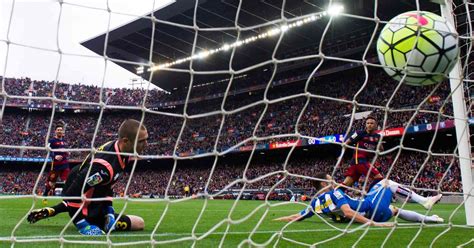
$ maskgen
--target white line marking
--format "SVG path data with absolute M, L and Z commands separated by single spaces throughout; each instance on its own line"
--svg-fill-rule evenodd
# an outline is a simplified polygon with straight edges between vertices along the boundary
M 302 230 L 286 230 L 282 233 L 300 233 L 319 232 L 338 231 L 335 229 L 304 229 Z M 16 239 L 27 240 L 32 239 L 43 239 L 60 238 L 56 235 L 43 235 L 41 236 L 16 236 Z M 187 236 L 192 237 L 191 233 L 160 233 L 153 235 L 156 237 L 176 237 Z M 111 237 L 150 237 L 150 234 L 143 234 L 123 233 L 119 234 L 115 232 Z M 404 224 L 399 224 L 398 229 L 418 229 L 421 227 L 416 224 L 406 224 L 406 226 L 400 226 Z M 250 234 L 250 232 L 242 231 L 235 231 L 233 232 L 227 232 L 227 235 L 235 235 Z M 257 231 L 253 233 L 257 234 L 272 234 L 280 230 L 269 230 L 265 231 Z M 390 230 L 390 228 L 376 227 L 371 227 L 370 230 L 378 231 L 381 230 Z M 77 238 L 84 237 L 83 235 L 64 235 L 63 238 Z M 446 224 L 436 224 L 432 225 L 426 226 L 423 228 L 432 227 L 446 227 Z M 0 237 L 0 241 L 10 241 L 12 237 Z M 221 235 L 225 234 L 225 232 L 215 232 L 208 235 Z M 200 236 L 205 233 L 195 233 L 196 236 Z M 358 231 L 365 230 L 362 229 Z

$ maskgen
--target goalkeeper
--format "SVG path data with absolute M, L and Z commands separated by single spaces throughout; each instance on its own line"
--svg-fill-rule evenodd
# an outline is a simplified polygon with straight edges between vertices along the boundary
M 392 226 L 392 223 L 382 223 L 387 221 L 393 216 L 398 215 L 401 219 L 414 222 L 428 222 L 441 223 L 445 221 L 437 215 L 426 216 L 413 211 L 403 209 L 399 209 L 391 205 L 392 194 L 396 194 L 402 189 L 409 192 L 411 199 L 429 209 L 441 198 L 441 194 L 433 197 L 423 197 L 393 181 L 384 179 L 373 186 L 368 193 L 366 197 L 360 200 L 353 199 L 345 194 L 340 188 L 334 189 L 332 185 L 325 181 L 316 181 L 314 187 L 321 193 L 311 201 L 310 206 L 299 213 L 274 219 L 280 221 L 300 221 L 313 216 L 315 213 L 325 215 L 330 217 L 337 222 L 346 222 L 353 218 L 357 222 L 377 226 Z M 332 180 L 331 176 L 323 173 L 319 173 L 316 178 L 324 178 L 328 181 Z M 375 221 L 370 221 L 371 217 Z
M 71 217 L 74 217 L 73 222 L 81 234 L 86 235 L 101 235 L 110 230 L 118 230 L 122 231 L 135 230 L 142 230 L 144 227 L 144 221 L 141 217 L 130 215 L 123 215 L 120 219 L 116 220 L 118 216 L 113 209 L 111 196 L 113 196 L 112 185 L 117 181 L 124 170 L 129 158 L 121 156 L 119 152 L 130 153 L 134 152 L 135 139 L 138 132 L 138 138 L 136 148 L 136 153 L 142 153 L 147 144 L 148 135 L 146 127 L 135 120 L 130 119 L 123 122 L 120 127 L 118 133 L 118 140 L 109 142 L 99 148 L 99 153 L 97 153 L 91 162 L 90 154 L 80 166 L 74 167 L 69 176 L 63 191 L 63 196 L 70 197 L 76 197 L 85 196 L 85 202 L 80 199 L 68 199 L 51 208 L 45 208 L 34 210 L 28 215 L 28 221 L 32 223 L 45 218 L 57 215 L 58 213 L 67 211 Z M 89 200 L 96 198 L 104 198 L 104 200 L 94 201 Z M 108 154 L 100 153 L 100 151 L 105 151 L 109 152 Z M 87 176 L 89 168 L 91 172 Z

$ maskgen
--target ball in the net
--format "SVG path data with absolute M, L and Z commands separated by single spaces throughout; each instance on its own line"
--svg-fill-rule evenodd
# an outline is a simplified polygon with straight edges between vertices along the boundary
M 455 29 L 442 17 L 433 13 L 422 11 L 412 11 L 398 15 L 387 23 L 380 33 L 377 43 L 377 51 L 379 60 L 385 71 L 396 80 L 401 80 L 406 73 L 405 83 L 417 86 L 434 84 L 443 81 L 447 75 L 452 69 L 458 57 L 459 50 L 458 45 L 458 36 Z

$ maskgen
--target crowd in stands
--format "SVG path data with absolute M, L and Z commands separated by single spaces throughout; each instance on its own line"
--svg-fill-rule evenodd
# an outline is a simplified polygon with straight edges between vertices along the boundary
M 6 172 L 3 169 L 0 173 L 2 180 L 0 183 L 0 194 L 12 194 L 23 195 L 32 194 L 34 186 L 38 177 L 38 172 L 30 171 L 18 171 L 18 170 Z M 44 188 L 45 178 L 42 177 L 38 185 L 38 189 Z
M 20 146 L 23 145 L 23 141 L 26 135 L 25 130 L 26 118 L 28 117 L 25 115 L 4 115 L 0 123 L 2 127 L 0 130 L 0 144 Z M 0 154 L 4 156 L 14 156 L 18 154 L 18 150 L 10 148 L 0 148 Z
M 438 86 L 416 87 L 403 85 L 394 93 L 398 83 L 379 70 L 371 69 L 367 73 L 361 68 L 344 71 L 338 71 L 333 68 L 355 67 L 354 63 L 326 60 L 318 71 L 318 76 L 307 80 L 319 60 L 308 59 L 278 65 L 273 78 L 274 66 L 265 66 L 235 76 L 224 104 L 222 94 L 226 91 L 230 76 L 209 80 L 196 74 L 189 99 L 208 97 L 210 100 L 193 102 L 187 105 L 186 113 L 190 115 L 209 113 L 223 108 L 229 112 L 266 99 L 272 101 L 298 94 L 310 93 L 325 98 L 301 96 L 266 105 L 262 103 L 228 115 L 214 114 L 204 117 L 187 119 L 150 113 L 146 113 L 144 119 L 150 138 L 146 155 L 172 155 L 176 148 L 176 153 L 194 153 L 211 152 L 217 143 L 217 150 L 224 150 L 252 136 L 264 137 L 298 132 L 303 135 L 317 137 L 363 129 L 363 120 L 355 120 L 352 124 L 348 116 L 356 107 L 356 112 L 369 111 L 378 119 L 380 128 L 387 113 L 386 128 L 428 123 L 450 118 L 430 113 L 417 112 L 413 110 L 433 91 L 432 97 L 418 107 L 422 110 L 432 110 L 448 116 L 452 115 L 448 83 L 444 82 Z M 34 99 L 34 97 L 54 97 L 64 102 L 56 102 L 59 107 L 95 107 L 91 104 L 82 104 L 78 102 L 97 103 L 101 100 L 108 105 L 139 106 L 143 104 L 145 89 L 131 89 L 105 88 L 80 84 L 70 84 L 24 78 L 5 78 L 4 88 L 9 97 L 6 103 L 8 107 L 0 114 L 0 144 L 26 147 L 31 146 L 45 147 L 49 128 L 62 121 L 66 126 L 66 141 L 69 148 L 90 148 L 93 138 L 95 147 L 116 138 L 116 129 L 125 118 L 141 119 L 142 111 L 105 111 L 100 119 L 97 111 L 74 113 L 57 111 L 51 124 L 51 111 L 30 111 L 22 110 L 14 105 L 32 106 L 36 104 L 53 105 L 50 99 Z M 442 191 L 461 192 L 459 164 L 450 156 L 430 158 L 424 165 L 426 154 L 405 151 L 393 164 L 394 155 L 381 157 L 376 164 L 385 175 L 391 167 L 390 178 L 410 186 L 423 164 L 424 167 L 413 183 L 418 188 L 436 189 L 439 185 Z M 178 165 L 172 177 L 170 167 L 161 168 L 159 160 L 152 160 L 154 166 L 136 171 L 131 180 L 129 194 L 137 194 L 163 196 L 169 184 L 168 195 L 183 195 L 185 186 L 191 187 L 192 193 L 202 193 L 210 177 L 211 164 Z M 39 173 L 37 167 L 20 171 L 16 169 L 0 170 L 0 194 L 31 194 Z M 225 188 L 238 189 L 243 187 L 243 183 L 231 183 L 244 178 L 245 164 L 220 162 L 216 166 L 209 183 L 208 192 L 214 193 Z M 170 94 L 155 90 L 148 90 L 145 106 L 151 109 L 180 114 L 184 112 L 182 101 L 186 98 L 188 87 L 180 87 Z M 336 163 L 336 158 L 300 158 L 291 158 L 286 168 L 291 173 L 310 177 L 322 171 L 332 174 Z M 281 162 L 257 162 L 250 164 L 245 173 L 245 178 L 251 180 L 284 169 Z M 41 150 L 6 148 L 0 147 L 0 156 L 45 157 L 47 152 Z M 311 192 L 311 181 L 300 177 L 288 177 L 279 184 L 277 188 L 300 188 Z M 249 189 L 269 189 L 284 177 L 280 172 L 244 186 Z M 299 51 L 291 51 L 280 59 L 316 53 L 313 46 Z M 343 180 L 343 171 L 348 165 L 348 157 L 334 173 L 335 179 L 339 182 Z M 114 186 L 115 194 L 123 193 L 130 173 Z M 88 152 L 72 152 L 70 159 L 83 159 Z M 361 43 L 347 43 L 350 50 L 356 46 L 366 46 L 367 39 L 360 39 Z M 332 50 L 324 49 L 326 55 L 337 55 L 338 48 L 335 43 Z M 42 191 L 45 178 L 44 174 L 38 183 L 37 192 Z M 388 105 L 388 110 L 406 110 L 386 112 L 378 107 Z M 370 38 L 371 32 L 363 34 L 357 30 L 355 34 Z M 183 124 L 185 124 L 179 143 L 177 141 Z M 332 74 L 323 76 L 326 70 L 333 70 Z M 0 104 L 5 100 L 2 92 Z M 175 104 L 163 104 L 179 101 Z M 354 99 L 358 104 L 351 104 Z M 413 121 L 408 123 L 413 115 Z
M 5 78 L 5 91 L 9 96 L 6 104 L 43 104 L 52 105 L 52 101 L 45 99 L 36 99 L 33 97 L 55 97 L 60 100 L 67 101 L 86 102 L 83 104 L 71 102 L 71 103 L 60 102 L 56 103 L 60 106 L 70 105 L 68 106 L 87 106 L 87 103 L 98 103 L 102 94 L 102 101 L 106 102 L 111 105 L 134 106 L 140 106 L 143 102 L 145 91 L 144 89 L 112 88 L 103 87 L 101 92 L 101 87 L 81 84 L 68 84 L 60 82 L 55 84 L 51 81 L 39 81 L 28 78 Z M 156 105 L 156 101 L 167 93 L 156 89 L 152 89 L 147 92 L 150 106 Z M 3 104 L 3 97 L 0 101 Z
M 250 90 L 244 94 L 229 95 L 223 105 L 226 111 L 240 110 L 224 116 L 219 114 L 187 119 L 176 153 L 203 153 L 212 151 L 218 135 L 217 150 L 225 150 L 255 135 L 259 137 L 268 137 L 273 135 L 295 133 L 297 126 L 299 134 L 315 137 L 345 133 L 350 125 L 352 109 L 356 107 L 356 112 L 369 111 L 380 120 L 379 124 L 382 128 L 385 110 L 371 105 L 385 106 L 391 98 L 389 107 L 400 111 L 388 111 L 385 128 L 408 126 L 411 116 L 416 115 L 410 125 L 435 122 L 439 117 L 441 121 L 449 118 L 433 113 L 415 112 L 416 107 L 433 91 L 432 97 L 418 107 L 422 110 L 434 111 L 450 116 L 452 109 L 449 99 L 449 85 L 442 82 L 439 86 L 417 87 L 402 85 L 394 95 L 393 93 L 398 84 L 380 71 L 371 71 L 365 84 L 366 74 L 355 68 L 353 72 L 347 72 L 347 77 L 332 75 L 313 78 L 307 88 L 308 93 L 332 98 L 332 99 L 313 97 L 309 98 L 305 95 L 291 98 L 266 105 L 263 101 L 265 90 Z M 14 110 L 5 111 L 0 132 L 0 144 L 44 147 L 51 118 L 51 111 L 18 111 Z M 146 113 L 144 119 L 150 134 L 150 145 L 146 151 L 146 155 L 172 155 L 184 118 L 151 113 Z M 70 148 L 90 148 L 99 117 L 98 111 L 82 113 L 62 113 L 58 111 L 54 117 L 55 123 L 60 121 L 66 124 L 66 139 Z M 115 131 L 123 119 L 129 118 L 141 119 L 142 111 L 120 111 L 106 110 L 102 116 L 94 144 L 97 146 L 115 137 Z M 31 93 L 35 96 L 50 96 L 54 84 L 50 82 L 40 82 L 27 79 L 5 79 L 7 94 L 23 95 Z M 76 84 L 72 85 L 57 83 L 55 91 L 60 93 L 57 97 L 77 101 L 99 102 L 100 87 Z M 145 90 L 119 89 L 104 89 L 107 104 L 140 106 Z M 306 80 L 300 80 L 286 86 L 272 87 L 268 90 L 266 98 L 273 101 L 286 97 L 304 93 Z M 188 104 L 186 111 L 189 115 L 201 114 L 221 110 L 223 98 Z M 267 82 L 271 73 L 264 73 L 236 79 L 236 86 L 243 90 L 250 85 Z M 11 155 L 29 157 L 45 157 L 46 151 L 27 149 L 3 149 L 2 155 Z M 148 106 L 155 106 L 160 102 L 167 102 L 169 96 L 185 97 L 186 94 L 165 94 L 153 89 L 147 99 Z M 310 73 L 307 68 L 278 73 L 278 78 L 289 78 Z M 167 112 L 183 114 L 183 104 L 171 109 L 160 109 Z M 363 128 L 363 120 L 355 120 L 351 126 L 351 131 Z M 81 159 L 85 153 L 75 153 L 72 158 Z M 195 94 L 211 94 L 203 87 L 196 87 L 204 89 Z M 243 107 L 260 101 L 260 104 L 248 108 Z M 8 100 L 23 101 L 28 99 L 15 99 Z M 218 130 L 224 120 L 220 134 Z M 355 98 L 357 107 L 351 101 Z M 258 128 L 256 125 L 262 115 Z M 443 108 L 444 101 L 449 101 Z
M 439 185 L 442 191 L 451 192 L 458 192 L 462 190 L 461 186 L 459 166 L 456 160 L 452 160 L 451 156 L 444 157 L 433 157 L 429 159 L 414 182 L 414 186 L 421 189 L 437 190 Z M 378 160 L 377 165 L 385 175 L 393 163 L 393 168 L 390 178 L 410 186 L 426 157 L 425 154 L 406 152 L 394 163 L 391 156 L 384 157 Z M 202 193 L 209 178 L 212 165 L 207 166 L 189 167 L 177 167 L 168 192 L 169 195 L 182 195 L 184 187 L 188 186 L 192 188 L 194 193 Z M 130 186 L 130 194 L 136 193 L 145 194 L 163 195 L 169 181 L 171 170 L 150 170 L 138 172 L 133 176 Z M 215 193 L 225 189 L 239 189 L 243 187 L 243 182 L 235 183 L 239 180 L 243 179 L 245 164 L 217 164 L 208 186 L 208 192 Z M 283 173 L 269 176 L 269 173 L 283 170 L 283 163 L 267 162 L 250 164 L 245 174 L 248 180 L 264 177 L 259 180 L 245 185 L 245 189 L 269 189 L 283 178 Z M 289 173 L 308 177 L 312 177 L 319 172 L 333 173 L 336 162 L 336 158 L 298 158 L 290 162 L 286 167 Z M 275 188 L 286 189 L 304 189 L 308 192 L 313 193 L 310 179 L 289 176 Z M 349 164 L 346 160 L 342 166 L 334 171 L 334 179 L 340 183 L 344 178 L 343 173 Z M 117 192 L 125 188 L 128 178 L 126 177 L 116 185 Z M 424 194 L 434 194 L 430 190 Z M 445 178 L 441 181 L 445 172 Z
M 193 115 L 207 113 L 212 114 L 196 118 L 185 118 L 147 112 L 144 119 L 150 137 L 146 155 L 172 155 L 174 150 L 179 154 L 187 154 L 211 152 L 216 144 L 219 151 L 225 150 L 251 137 L 269 137 L 269 141 L 276 140 L 270 136 L 299 132 L 303 135 L 317 137 L 362 129 L 364 120 L 356 120 L 351 124 L 350 115 L 355 107 L 357 112 L 368 111 L 378 119 L 381 129 L 385 113 L 388 117 L 384 128 L 399 127 L 445 120 L 449 117 L 431 113 L 416 112 L 415 109 L 435 111 L 448 116 L 453 113 L 449 97 L 449 85 L 445 82 L 437 86 L 417 87 L 403 85 L 394 93 L 398 84 L 383 72 L 372 70 L 367 75 L 360 69 L 312 78 L 306 86 L 307 79 L 313 68 L 303 68 L 278 72 L 266 91 L 264 91 L 273 73 L 271 66 L 263 71 L 251 72 L 234 79 L 224 105 L 221 95 L 209 100 L 189 103 L 186 108 L 186 114 Z M 97 110 L 78 113 L 56 111 L 51 125 L 51 110 L 29 111 L 11 105 L 52 104 L 51 100 L 27 98 L 32 97 L 50 97 L 54 95 L 59 100 L 98 103 L 102 91 L 102 100 L 109 105 L 140 106 L 144 98 L 145 89 L 115 89 L 77 84 L 69 84 L 23 79 L 6 78 L 4 87 L 8 96 L 20 96 L 24 98 L 9 97 L 6 103 L 8 107 L 1 113 L 0 144 L 27 147 L 44 147 L 48 138 L 48 127 L 52 127 L 50 137 L 57 122 L 65 123 L 66 134 L 65 138 L 69 148 L 90 148 L 93 137 L 95 147 L 116 138 L 116 129 L 125 118 L 141 119 L 143 113 L 139 111 L 123 111 L 105 110 L 101 116 Z M 170 178 L 170 170 L 138 170 L 133 177 L 129 192 L 146 194 L 163 195 Z M 202 192 L 209 177 L 210 167 L 177 167 L 168 194 L 181 195 L 183 187 L 188 185 L 196 192 Z M 10 172 L 1 171 L 1 177 L 7 179 L 0 182 L 0 193 L 30 194 L 38 174 L 34 171 Z M 160 108 L 163 103 L 184 100 L 188 91 L 184 88 L 170 94 L 155 90 L 148 91 L 146 107 L 181 115 L 184 111 L 182 103 Z M 400 157 L 392 172 L 392 178 L 409 185 L 424 160 L 423 154 L 407 153 Z M 430 160 L 415 182 L 416 187 L 436 189 L 449 163 L 447 157 Z M 237 179 L 242 179 L 244 168 L 242 164 L 218 164 L 209 184 L 209 192 L 221 190 Z M 289 164 L 288 169 L 291 173 L 310 176 L 321 170 L 332 172 L 335 163 L 333 159 L 308 159 Z M 192 88 L 190 99 L 226 92 L 227 85 L 225 79 L 208 85 Z M 454 163 L 441 184 L 442 191 L 460 192 L 461 188 L 458 164 Z M 279 163 L 263 163 L 249 166 L 245 177 L 252 179 L 283 168 Z M 46 151 L 33 149 L 5 148 L 1 147 L 0 156 L 33 157 L 46 157 Z M 310 180 L 292 177 L 284 180 L 279 188 L 311 188 Z M 246 186 L 253 189 L 271 186 L 282 178 L 282 174 L 276 174 Z M 88 152 L 72 152 L 71 159 L 83 159 Z M 380 164 L 383 171 L 388 171 L 389 159 L 384 157 Z M 116 192 L 122 192 L 126 183 L 125 179 L 116 185 Z M 78 102 L 57 103 L 61 106 L 79 106 Z M 223 108 L 231 114 L 211 113 Z M 337 180 L 342 180 L 341 171 L 335 173 Z M 179 143 L 177 143 L 183 124 L 185 124 Z M 264 103 L 264 99 L 271 100 L 271 104 Z M 308 92 L 318 97 L 307 97 Z M 242 182 L 231 187 L 242 187 Z M 379 108 L 388 104 L 388 110 Z M 432 92 L 426 102 L 420 104 Z M 285 97 L 285 101 L 277 101 Z M 277 139 L 290 140 L 295 138 Z M 0 98 L 2 104 L 5 98 Z
M 462 192 L 459 165 L 450 154 L 442 157 L 432 157 L 424 164 L 427 154 L 411 152 L 403 152 L 395 163 L 393 160 L 396 156 L 384 156 L 377 160 L 376 165 L 386 176 L 391 166 L 390 178 L 406 185 L 411 185 L 415 177 L 414 186 L 421 189 L 437 190 L 439 185 L 442 192 Z M 168 195 L 184 195 L 184 188 L 187 186 L 191 188 L 191 193 L 203 193 L 211 173 L 212 163 L 199 161 L 190 165 L 178 164 L 170 183 L 172 167 L 159 165 L 161 161 L 157 160 L 144 167 L 137 169 L 134 173 L 129 186 L 128 194 L 153 195 L 157 197 L 164 195 L 169 183 Z M 335 180 L 339 182 L 343 181 L 343 173 L 348 165 L 348 158 L 341 166 L 334 170 L 337 159 L 333 157 L 320 158 L 312 156 L 309 158 L 295 157 L 285 166 L 289 173 L 313 178 L 317 172 L 326 172 L 330 174 L 334 172 Z M 244 178 L 245 162 L 233 162 L 217 162 L 208 187 L 208 193 L 216 193 L 224 189 L 241 189 L 245 184 L 240 180 Z M 261 190 L 268 189 L 284 178 L 284 173 L 269 175 L 269 173 L 283 170 L 283 162 L 259 162 L 250 163 L 245 173 L 245 177 L 250 180 L 262 177 L 261 179 L 245 185 L 245 189 L 254 189 Z M 38 170 L 20 170 L 10 169 L 1 171 L 0 193 L 15 194 L 31 194 L 38 175 Z M 289 176 L 275 188 L 288 189 L 303 189 L 311 195 L 312 191 L 311 180 L 303 177 L 295 177 Z M 124 177 L 114 185 L 114 191 L 117 195 L 122 194 L 131 174 L 127 173 Z M 42 191 L 45 179 L 43 175 L 38 185 L 38 192 Z M 433 194 L 430 190 L 423 194 Z M 420 175 L 416 175 L 421 168 Z

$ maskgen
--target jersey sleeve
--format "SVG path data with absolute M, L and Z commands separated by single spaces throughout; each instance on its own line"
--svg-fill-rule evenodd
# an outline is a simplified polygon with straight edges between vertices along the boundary
M 94 162 L 91 170 L 88 177 L 85 179 L 86 187 L 87 188 L 95 187 L 99 185 L 103 185 L 107 184 L 112 180 L 113 176 L 113 171 L 112 169 L 107 167 L 100 163 Z
M 103 201 L 103 206 L 105 207 L 112 206 L 113 200 L 113 190 L 110 186 L 110 188 L 108 188 L 108 190 L 106 194 L 107 200 Z
M 348 204 L 348 202 L 344 195 L 344 194 L 341 189 L 336 189 L 331 196 L 333 202 L 336 206 L 336 207 L 340 209 L 344 204 Z
M 49 139 L 48 142 L 49 147 L 52 149 L 56 148 L 55 147 L 54 148 L 52 144 L 54 141 L 53 139 Z M 53 161 L 54 161 L 55 154 L 54 151 L 51 151 L 49 154 Z
M 359 141 L 363 138 L 362 135 L 362 133 L 358 131 L 355 131 L 348 139 L 350 144 L 353 144 Z
M 303 218 L 299 219 L 300 221 L 311 217 L 315 214 L 314 210 L 315 200 L 318 198 L 316 198 L 311 201 L 310 206 L 309 206 L 300 212 L 300 214 L 302 217 Z
M 384 151 L 383 142 L 380 146 L 380 151 Z M 378 139 L 381 140 L 382 139 L 382 135 L 379 133 L 378 135 Z

